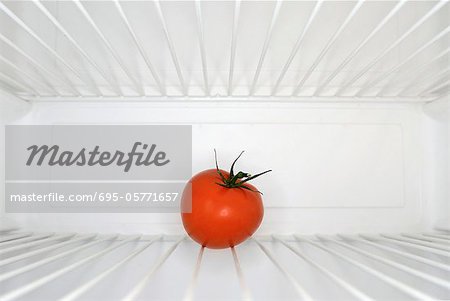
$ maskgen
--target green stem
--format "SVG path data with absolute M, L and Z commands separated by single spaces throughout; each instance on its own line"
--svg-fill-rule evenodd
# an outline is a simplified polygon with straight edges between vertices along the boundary
M 262 175 L 272 171 L 273 170 L 268 170 L 257 174 L 252 176 L 251 174 L 245 172 L 239 171 L 235 176 L 234 171 L 234 167 L 238 159 L 240 158 L 244 151 L 242 151 L 232 164 L 231 167 L 228 178 L 223 175 L 219 168 L 217 158 L 217 153 L 214 148 L 216 169 L 223 183 L 215 183 L 221 186 L 228 188 L 241 188 L 262 194 L 259 190 L 253 190 L 253 189 L 243 184 L 258 177 Z

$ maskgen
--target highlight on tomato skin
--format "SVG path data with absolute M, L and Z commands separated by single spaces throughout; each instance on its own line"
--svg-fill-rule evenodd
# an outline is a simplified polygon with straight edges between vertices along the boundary
M 249 181 L 271 171 L 271 169 L 255 175 L 243 172 L 234 173 L 234 166 L 243 153 L 242 151 L 232 164 L 229 172 L 219 169 L 217 161 L 217 154 L 215 153 L 216 168 L 202 171 L 191 178 L 183 194 L 181 202 L 181 208 L 191 208 L 190 212 L 181 212 L 183 225 L 187 233 L 194 241 L 207 248 L 217 249 L 233 247 L 249 238 L 259 227 L 263 219 L 264 211 L 261 192 L 255 187 Z

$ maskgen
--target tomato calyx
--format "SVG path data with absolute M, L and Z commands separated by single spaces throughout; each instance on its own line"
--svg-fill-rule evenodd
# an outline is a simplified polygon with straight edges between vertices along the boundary
M 230 188 L 241 188 L 262 194 L 259 190 L 255 190 L 244 184 L 249 181 L 254 179 L 262 175 L 272 171 L 273 170 L 267 170 L 252 176 L 250 173 L 240 171 L 234 175 L 234 167 L 237 161 L 242 155 L 245 151 L 242 151 L 232 164 L 230 170 L 228 178 L 221 172 L 218 165 L 217 154 L 216 150 L 214 148 L 216 170 L 220 177 L 222 183 L 215 183 L 223 187 Z

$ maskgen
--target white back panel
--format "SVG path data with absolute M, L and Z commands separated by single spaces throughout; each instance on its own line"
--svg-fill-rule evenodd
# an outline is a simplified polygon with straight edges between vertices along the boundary
M 266 207 L 402 207 L 404 200 L 403 149 L 402 128 L 399 124 L 386 125 L 380 124 L 336 123 L 294 123 L 262 124 L 219 124 L 194 126 L 194 153 L 208 154 L 214 144 L 219 152 L 240 147 L 248 152 L 238 165 L 247 166 L 244 171 L 254 173 L 258 172 L 271 167 L 274 171 L 261 180 L 266 197 Z M 279 179 L 280 183 L 272 184 L 272 178 Z
M 415 231 L 423 226 L 423 202 L 421 197 L 422 167 L 421 106 L 411 104 L 338 104 L 256 104 L 220 103 L 211 101 L 211 103 L 160 103 L 156 104 L 134 103 L 43 103 L 33 104 L 33 112 L 16 121 L 23 124 L 193 124 L 193 172 L 214 167 L 213 148 L 218 148 L 220 166 L 228 170 L 229 165 L 241 150 L 247 150 L 238 164 L 239 169 L 253 173 L 272 168 L 273 172 L 256 180 L 254 184 L 263 191 L 266 210 L 265 219 L 259 233 L 278 231 L 323 232 L 346 231 Z M 57 227 L 61 230 L 91 231 L 154 232 L 181 232 L 180 218 L 178 214 L 40 214 L 8 214 L 14 220 L 48 230 Z

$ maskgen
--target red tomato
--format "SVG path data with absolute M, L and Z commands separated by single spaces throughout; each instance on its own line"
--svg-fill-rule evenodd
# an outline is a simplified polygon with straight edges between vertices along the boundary
M 189 181 L 192 186 L 192 213 L 182 213 L 182 219 L 184 227 L 190 237 L 203 246 L 216 249 L 223 248 L 232 247 L 244 241 L 254 233 L 258 228 L 262 221 L 264 212 L 262 200 L 260 193 L 250 184 L 245 184 L 254 191 L 241 188 L 228 188 L 216 184 L 221 182 L 221 178 L 215 168 L 198 173 Z M 185 203 L 190 201 L 190 196 L 186 196 L 190 191 L 183 194 L 182 203 L 182 207 L 188 205 Z M 229 177 L 229 173 L 221 170 L 222 173 L 225 177 Z

